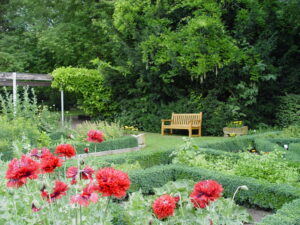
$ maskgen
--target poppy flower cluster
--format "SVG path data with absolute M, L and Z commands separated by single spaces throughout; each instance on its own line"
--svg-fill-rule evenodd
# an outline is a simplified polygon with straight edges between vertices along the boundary
M 98 191 L 104 196 L 113 196 L 117 198 L 121 198 L 125 196 L 126 192 L 129 188 L 131 183 L 128 174 L 125 173 L 119 170 L 117 170 L 113 168 L 102 168 L 96 172 L 96 178 L 98 185 Z
M 220 197 L 223 190 L 222 186 L 220 184 L 213 180 L 204 180 L 206 181 L 202 181 L 195 184 L 194 189 L 190 196 L 192 202 L 196 208 L 205 208 L 209 203 L 210 202 L 215 200 L 219 198 Z
M 88 166 L 86 166 L 83 170 L 79 170 L 77 167 L 73 167 L 73 166 L 68 168 L 66 176 L 68 177 L 66 178 L 72 178 L 71 184 L 76 184 L 77 182 L 76 178 L 79 176 L 81 180 L 82 179 L 89 180 L 87 179 L 93 180 L 92 176 L 94 172 L 94 170 Z
M 40 150 L 36 149 L 32 149 L 28 156 L 22 155 L 21 159 L 19 160 L 15 158 L 8 164 L 8 168 L 6 172 L 6 177 L 8 180 L 7 187 L 14 187 L 18 188 L 22 186 L 27 183 L 27 179 L 36 179 L 40 176 L 38 174 L 53 173 L 56 168 L 61 167 L 63 163 L 62 159 L 52 154 L 48 148 L 44 148 Z M 63 144 L 58 146 L 57 147 L 55 153 L 61 156 L 71 157 L 76 155 L 76 151 L 72 145 L 68 144 Z
M 206 181 L 201 181 L 195 184 L 192 192 L 190 195 L 191 201 L 193 204 L 195 208 L 204 208 L 210 203 L 208 202 L 214 201 L 220 197 L 223 190 L 222 186 L 220 184 L 213 180 L 204 180 Z M 179 196 L 177 196 L 173 197 L 169 195 L 163 195 L 161 196 L 155 200 L 152 206 L 153 211 L 158 219 L 163 219 L 168 217 L 174 215 L 174 214 L 176 207 L 176 202 L 177 204 L 181 200 Z
M 98 130 L 90 130 L 87 135 L 88 136 L 87 141 L 91 142 L 100 143 L 104 141 L 104 136 L 103 132 L 102 132 Z
M 57 181 L 56 180 L 55 185 L 53 189 L 53 191 L 50 195 L 46 190 L 45 192 L 45 188 L 44 186 L 41 190 L 41 194 L 42 198 L 47 200 L 50 203 L 57 199 L 60 199 L 64 194 L 65 196 L 68 189 L 68 185 L 61 181 Z
M 61 144 L 56 147 L 55 154 L 59 155 L 60 157 L 64 157 L 69 158 L 74 157 L 76 155 L 76 151 L 74 147 L 72 145 L 68 144 Z
M 25 184 L 26 184 L 27 180 L 27 178 L 30 179 L 37 179 L 39 174 L 39 170 L 40 166 L 39 163 L 29 157 L 25 155 L 23 155 L 20 160 L 14 159 L 8 164 L 8 168 L 6 172 L 6 178 L 8 179 L 7 186 L 8 187 L 20 187 Z
M 153 211 L 156 215 L 158 219 L 163 219 L 173 215 L 176 207 L 176 202 L 175 198 L 169 195 L 163 195 L 161 196 L 155 200 L 152 206 Z
M 81 194 L 79 194 L 71 196 L 70 201 L 71 205 L 72 204 L 76 203 L 81 205 L 85 207 L 87 207 L 90 203 L 91 202 L 96 203 L 98 200 L 98 194 L 94 192 L 98 190 L 97 186 L 92 183 L 90 183 L 86 185 L 86 186 L 83 190 Z

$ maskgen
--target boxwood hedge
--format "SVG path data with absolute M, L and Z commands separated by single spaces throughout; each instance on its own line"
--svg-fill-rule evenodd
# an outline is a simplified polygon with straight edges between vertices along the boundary
M 190 179 L 196 181 L 211 179 L 218 181 L 224 188 L 224 196 L 228 197 L 232 197 L 237 187 L 243 185 L 248 186 L 249 190 L 247 191 L 241 191 L 237 194 L 236 199 L 239 204 L 275 210 L 279 209 L 286 203 L 296 199 L 300 198 L 300 191 L 299 189 L 289 185 L 284 185 L 272 184 L 265 182 L 259 181 L 255 179 L 223 174 L 218 172 L 209 170 L 176 165 L 163 165 L 159 166 L 153 167 L 144 170 L 140 170 L 128 173 L 132 182 L 131 191 L 136 191 L 140 189 L 147 194 L 152 193 L 153 187 L 159 187 L 170 181 L 174 181 L 180 179 Z

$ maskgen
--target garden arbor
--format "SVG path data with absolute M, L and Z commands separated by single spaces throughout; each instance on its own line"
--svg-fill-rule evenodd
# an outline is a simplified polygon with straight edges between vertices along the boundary
M 13 101 L 14 105 L 16 105 L 17 95 L 17 86 L 51 86 L 52 76 L 48 74 L 34 74 L 28 73 L 4 72 L 0 72 L 0 86 L 12 86 L 13 88 Z M 64 123 L 64 94 L 62 88 L 61 90 L 61 120 L 62 126 Z

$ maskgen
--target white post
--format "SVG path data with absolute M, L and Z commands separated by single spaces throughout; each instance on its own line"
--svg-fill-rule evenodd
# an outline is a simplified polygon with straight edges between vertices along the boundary
M 16 115 L 16 109 L 17 103 L 16 105 L 17 101 L 17 92 L 16 77 L 16 72 L 13 72 L 13 99 L 14 113 L 13 111 L 15 117 Z
M 64 125 L 64 93 L 62 89 L 61 91 L 61 123 L 63 127 Z

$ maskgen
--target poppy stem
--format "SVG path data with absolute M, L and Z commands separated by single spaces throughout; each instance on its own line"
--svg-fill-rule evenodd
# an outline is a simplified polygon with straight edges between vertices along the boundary
M 81 225 L 82 223 L 82 208 L 80 204 L 79 215 L 80 219 L 80 223 L 79 224 Z
M 109 195 L 106 207 L 104 213 L 104 217 L 103 215 L 104 219 L 105 219 L 108 208 L 110 201 L 112 197 L 110 196 Z

